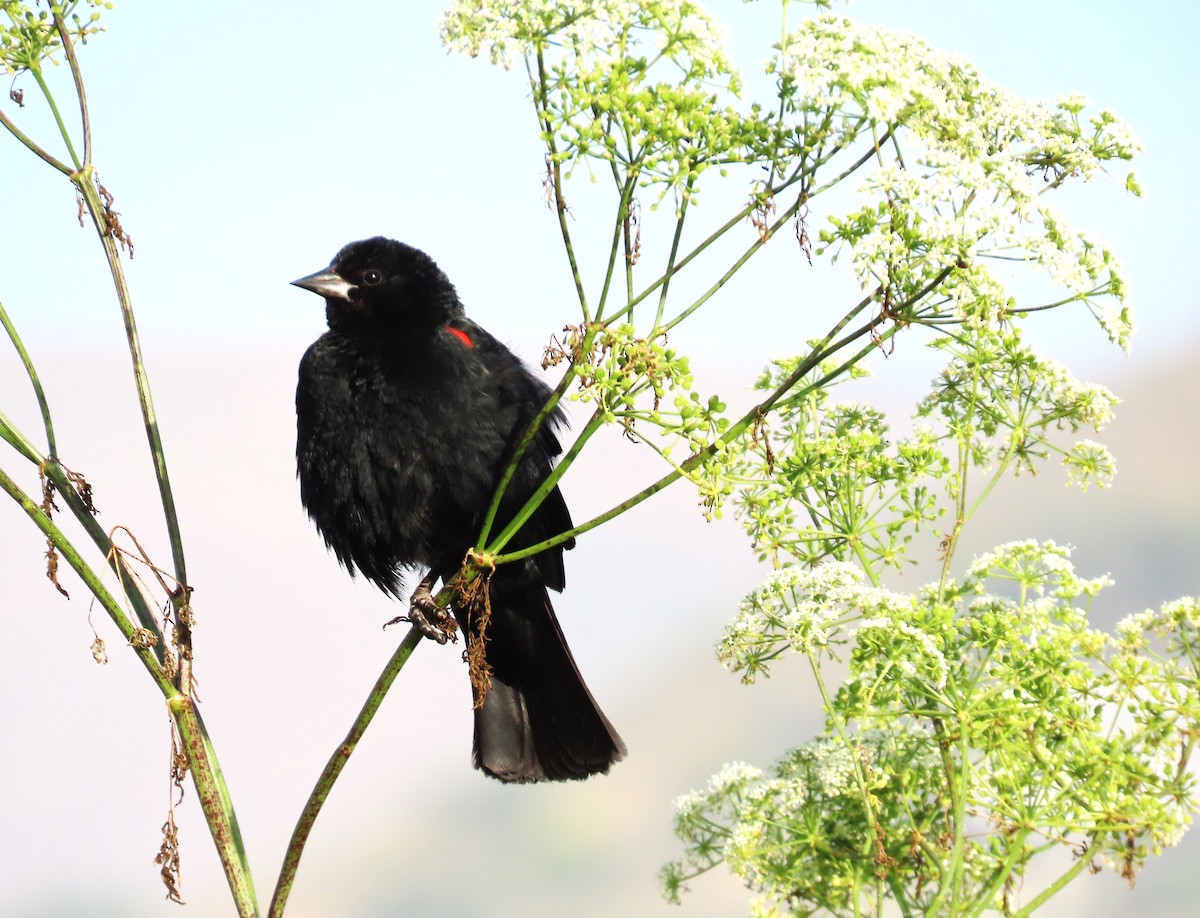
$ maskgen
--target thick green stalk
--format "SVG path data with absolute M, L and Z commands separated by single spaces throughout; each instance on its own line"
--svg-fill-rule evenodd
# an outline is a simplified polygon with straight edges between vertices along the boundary
M 220 858 L 240 918 L 254 918 L 258 913 L 258 906 L 244 846 L 228 790 L 208 736 L 193 700 L 186 695 L 175 692 L 168 699 L 168 709 L 178 730 L 200 804 Z
M 291 837 L 269 910 L 269 918 L 278 918 L 282 915 L 296 875 L 305 844 L 322 807 L 339 775 L 362 737 L 398 674 L 422 639 L 421 633 L 416 627 L 412 627 L 379 676 L 359 714 L 345 738 L 331 756 L 308 799 Z

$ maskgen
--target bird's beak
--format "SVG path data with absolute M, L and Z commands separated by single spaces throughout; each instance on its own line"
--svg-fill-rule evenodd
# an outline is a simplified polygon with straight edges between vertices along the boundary
M 294 281 L 292 285 L 311 291 L 328 299 L 336 299 L 349 300 L 351 291 L 356 287 L 329 268 L 320 271 Z

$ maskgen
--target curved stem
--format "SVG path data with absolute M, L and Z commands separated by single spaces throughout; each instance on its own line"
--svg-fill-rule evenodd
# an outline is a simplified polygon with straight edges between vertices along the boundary
M 32 385 L 42 418 L 48 445 L 48 452 L 51 457 L 56 456 L 57 452 L 54 430 L 48 404 L 38 375 L 30 357 L 23 344 L 2 302 L 0 302 L 0 322 L 4 327 L 17 351 Z
M 20 130 L 7 116 L 4 112 L 0 109 L 0 124 L 12 134 L 18 141 L 44 161 L 65 175 L 70 176 L 74 170 L 50 154 Z
M 169 698 L 177 694 L 177 688 L 165 674 L 154 655 L 143 641 L 137 640 L 137 630 L 130 621 L 119 604 L 93 570 L 79 554 L 70 541 L 52 519 L 0 468 L 0 489 L 6 493 L 21 507 L 80 578 L 88 589 L 102 605 L 165 696 Z
M 307 838 L 332 787 L 369 725 L 394 680 L 422 639 L 420 631 L 413 626 L 399 646 L 378 678 L 359 714 L 345 738 L 331 756 L 308 799 L 291 837 L 268 913 L 271 918 L 279 918 L 282 914 L 292 887 Z

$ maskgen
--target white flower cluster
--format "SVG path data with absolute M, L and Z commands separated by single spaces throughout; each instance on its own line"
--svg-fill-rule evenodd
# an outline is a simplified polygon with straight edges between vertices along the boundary
M 968 570 L 968 579 L 978 582 L 982 589 L 982 582 L 990 577 L 1017 581 L 1041 595 L 1048 583 L 1071 583 L 1075 581 L 1074 568 L 1070 561 L 1072 548 L 1068 546 L 1059 546 L 1052 539 L 1041 543 L 1031 538 L 1004 543 L 975 558 Z
M 593 2 L 570 3 L 559 0 L 458 0 L 439 22 L 439 31 L 444 45 L 450 50 L 476 57 L 483 53 L 488 55 L 492 63 L 510 69 L 551 36 L 568 45 L 602 51 L 606 54 L 616 45 L 620 30 L 636 12 L 638 4 L 632 0 L 597 0 Z
M 702 7 L 690 0 L 653 0 L 644 3 L 633 0 L 458 0 L 438 23 L 442 41 L 448 49 L 476 57 L 485 52 L 493 63 L 509 69 L 539 49 L 551 46 L 569 50 L 583 70 L 607 64 L 629 53 L 627 40 L 631 29 L 652 29 L 657 50 L 664 51 L 668 44 L 683 37 L 708 50 L 710 72 L 728 72 L 731 68 L 725 50 L 725 36 L 720 25 L 703 13 Z
M 1053 281 L 1077 297 L 1107 293 L 1118 302 L 1115 306 L 1088 305 L 1111 339 L 1126 349 L 1133 326 L 1121 305 L 1126 291 L 1120 265 L 1106 245 L 1072 227 L 1040 197 L 1069 177 L 1088 180 L 1110 160 L 1130 160 L 1142 147 L 1126 125 L 1106 110 L 1081 124 L 1086 100 L 1072 96 L 1052 102 L 1024 99 L 982 78 L 971 63 L 959 55 L 939 51 L 914 36 L 831 16 L 811 20 L 787 37 L 769 68 L 795 82 L 798 109 L 811 124 L 817 111 L 839 113 L 846 134 L 830 136 L 828 143 L 849 143 L 869 124 L 880 164 L 858 187 L 871 203 L 821 236 L 825 243 L 850 245 L 858 278 L 864 289 L 902 281 L 901 292 L 916 292 L 949 267 L 959 269 L 947 288 L 957 318 L 970 322 L 994 318 L 995 304 L 1011 304 L 1005 288 L 979 261 L 989 256 L 1022 260 L 1045 270 Z
M 838 640 L 838 634 L 849 617 L 891 608 L 896 602 L 906 602 L 904 598 L 864 584 L 861 570 L 849 562 L 827 561 L 811 569 L 793 566 L 773 571 L 766 581 L 743 599 L 737 614 L 727 627 L 718 648 L 718 658 L 728 670 L 743 671 L 743 681 L 752 683 L 759 672 L 766 672 L 768 661 L 787 648 L 806 654 L 825 649 Z

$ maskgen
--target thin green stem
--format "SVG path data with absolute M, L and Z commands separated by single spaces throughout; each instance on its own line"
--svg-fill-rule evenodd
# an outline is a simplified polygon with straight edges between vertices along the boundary
M 41 382 L 31 359 L 20 338 L 2 302 L 0 302 L 0 322 L 4 327 L 20 358 L 32 385 L 34 392 L 42 417 L 48 445 L 48 452 L 51 457 L 58 455 L 52 420 L 49 408 Z
M 682 271 L 712 245 L 734 227 L 746 219 L 757 207 L 757 201 L 751 201 L 707 237 L 699 243 L 682 259 L 631 300 L 627 308 L 615 316 L 608 317 L 610 321 L 632 312 L 633 308 L 651 295 L 678 273 Z M 786 189 L 803 177 L 799 172 L 780 185 L 773 193 L 777 194 Z
M 597 306 L 597 322 L 604 322 L 603 316 L 619 252 L 620 241 L 623 235 L 628 235 L 629 208 L 636 182 L 636 175 L 628 175 L 624 182 L 620 182 L 619 177 L 614 174 L 614 179 L 619 182 L 620 194 L 615 220 L 609 259 L 600 296 Z M 613 168 L 615 173 L 616 167 L 614 163 Z M 628 239 L 625 245 L 628 249 Z
M 536 51 L 537 79 L 531 81 L 536 111 L 549 151 L 548 164 L 554 198 L 553 202 L 565 250 L 567 255 L 583 317 L 585 323 L 592 320 L 567 221 L 567 207 L 563 193 L 563 181 L 552 120 L 549 114 L 549 95 L 543 48 L 539 46 Z
M 837 176 L 814 190 L 810 196 L 811 199 L 840 183 L 860 168 L 867 162 L 878 155 L 878 145 L 873 143 L 872 147 L 868 150 L 854 163 Z M 891 128 L 879 139 L 878 143 L 884 143 L 891 135 Z
M 1022 827 L 1006 840 L 1008 851 L 1003 861 L 997 867 L 990 883 L 977 897 L 969 915 L 976 918 L 996 908 L 992 904 L 1004 886 L 1013 876 L 1018 865 L 1025 857 L 1025 842 L 1029 834 L 1029 829 Z
M 815 653 L 809 648 L 805 652 L 822 701 L 822 707 L 828 719 L 833 723 L 835 731 L 852 763 L 852 772 L 860 797 L 863 809 L 870 831 L 870 836 L 862 841 L 863 848 L 861 853 L 868 858 L 874 853 L 881 836 L 875 810 L 874 798 L 868 786 L 863 770 L 857 744 L 850 737 L 844 720 L 834 704 L 823 678 L 820 663 Z M 853 904 L 857 914 L 859 906 L 859 895 L 853 896 Z
M 661 325 L 666 305 L 670 281 L 673 274 L 684 225 L 695 182 L 695 176 L 689 173 L 676 219 L 676 225 L 667 261 L 666 268 L 662 275 L 664 279 L 661 289 L 654 322 L 653 329 L 657 330 Z
M 184 586 L 188 583 L 181 533 L 161 436 L 155 411 L 132 304 L 132 299 L 121 262 L 117 242 L 108 223 L 105 206 L 100 200 L 90 165 L 72 179 L 81 193 L 104 248 L 111 276 L 116 289 L 130 354 L 138 398 L 171 546 L 175 581 Z
M 64 51 L 73 77 L 80 109 L 84 148 L 83 163 L 88 164 L 92 163 L 91 150 L 91 132 L 89 115 L 81 69 L 61 11 L 52 5 L 51 10 L 57 30 L 63 42 Z
M 1043 905 L 1085 870 L 1091 866 L 1092 858 L 1084 856 L 1076 859 L 1075 863 L 1056 880 L 1044 889 L 1026 905 L 1014 913 L 1012 918 L 1026 918 Z M 1089 844 L 1095 840 L 1095 833 L 1090 833 L 1088 840 Z
M 369 725 L 396 677 L 422 639 L 420 631 L 413 626 L 399 646 L 378 678 L 359 714 L 345 738 L 330 757 L 304 808 L 291 837 L 268 913 L 271 918 L 278 918 L 282 915 L 293 884 L 306 841 L 332 787 Z
M 52 483 L 75 517 L 101 552 L 116 575 L 141 627 L 155 635 L 158 639 L 154 651 L 161 664 L 165 655 L 164 637 L 155 612 L 149 605 L 137 584 L 137 579 L 121 552 L 116 550 L 108 534 L 98 523 L 92 510 L 79 494 L 65 467 L 57 459 L 47 459 L 39 463 L 41 470 Z
M 44 161 L 65 175 L 70 176 L 74 170 L 50 154 L 18 128 L 7 116 L 4 112 L 0 109 L 0 124 L 12 134 L 18 141 Z
M 800 196 L 771 226 L 767 232 L 761 235 L 750 245 L 739 259 L 706 291 L 695 301 L 662 326 L 656 325 L 655 331 L 667 332 L 691 315 L 721 289 L 736 272 L 740 270 L 749 259 L 758 252 L 782 225 L 793 217 L 802 205 L 803 196 Z M 664 281 L 664 292 L 666 286 Z
M 23 456 L 36 464 L 42 462 L 43 458 L 36 447 L 7 417 L 4 413 L 0 411 L 0 439 L 2 439 L 15 449 Z
M 520 530 L 570 467 L 588 440 L 603 425 L 604 417 L 598 408 L 593 414 L 575 441 L 525 504 L 513 517 L 501 532 L 488 545 L 486 550 L 490 554 L 498 553 Z M 501 563 L 501 556 L 497 556 L 496 563 Z
M 559 382 L 542 408 L 530 422 L 507 464 L 499 481 L 486 514 L 475 546 L 477 551 L 483 551 L 486 545 L 503 497 L 520 462 L 542 426 L 551 415 L 577 374 L 573 364 Z M 587 354 L 596 333 L 590 328 L 585 331 L 581 351 Z
M 93 570 L 79 554 L 70 541 L 53 521 L 4 471 L 0 468 L 0 489 L 9 495 L 26 513 L 80 578 L 88 589 L 102 605 L 165 696 L 169 698 L 177 693 L 176 687 L 166 676 L 154 655 L 143 640 L 138 639 L 137 630 L 130 621 L 119 604 Z
M 40 66 L 28 68 L 48 104 L 76 171 L 82 169 L 85 163 L 79 159 L 53 95 L 45 81 Z
M 853 341 L 870 333 L 878 324 L 873 320 L 854 330 L 835 342 L 830 343 L 831 337 L 871 300 L 869 296 L 848 313 L 813 351 L 772 393 L 728 428 L 721 438 L 722 442 L 731 442 L 745 433 L 769 411 L 806 375 L 826 359 Z M 691 456 L 677 468 L 631 497 L 584 523 L 562 533 L 517 551 L 497 555 L 493 560 L 498 564 L 519 560 L 568 541 L 624 513 L 672 484 L 699 466 L 717 451 L 718 445 L 714 442 Z M 870 346 L 862 349 L 852 360 L 854 364 L 877 346 L 873 341 Z M 898 330 L 894 327 L 879 336 L 881 341 L 886 340 Z M 849 368 L 844 366 L 826 375 L 829 380 Z M 936 279 L 913 299 L 921 297 L 940 281 Z M 943 279 L 949 268 L 938 276 Z

